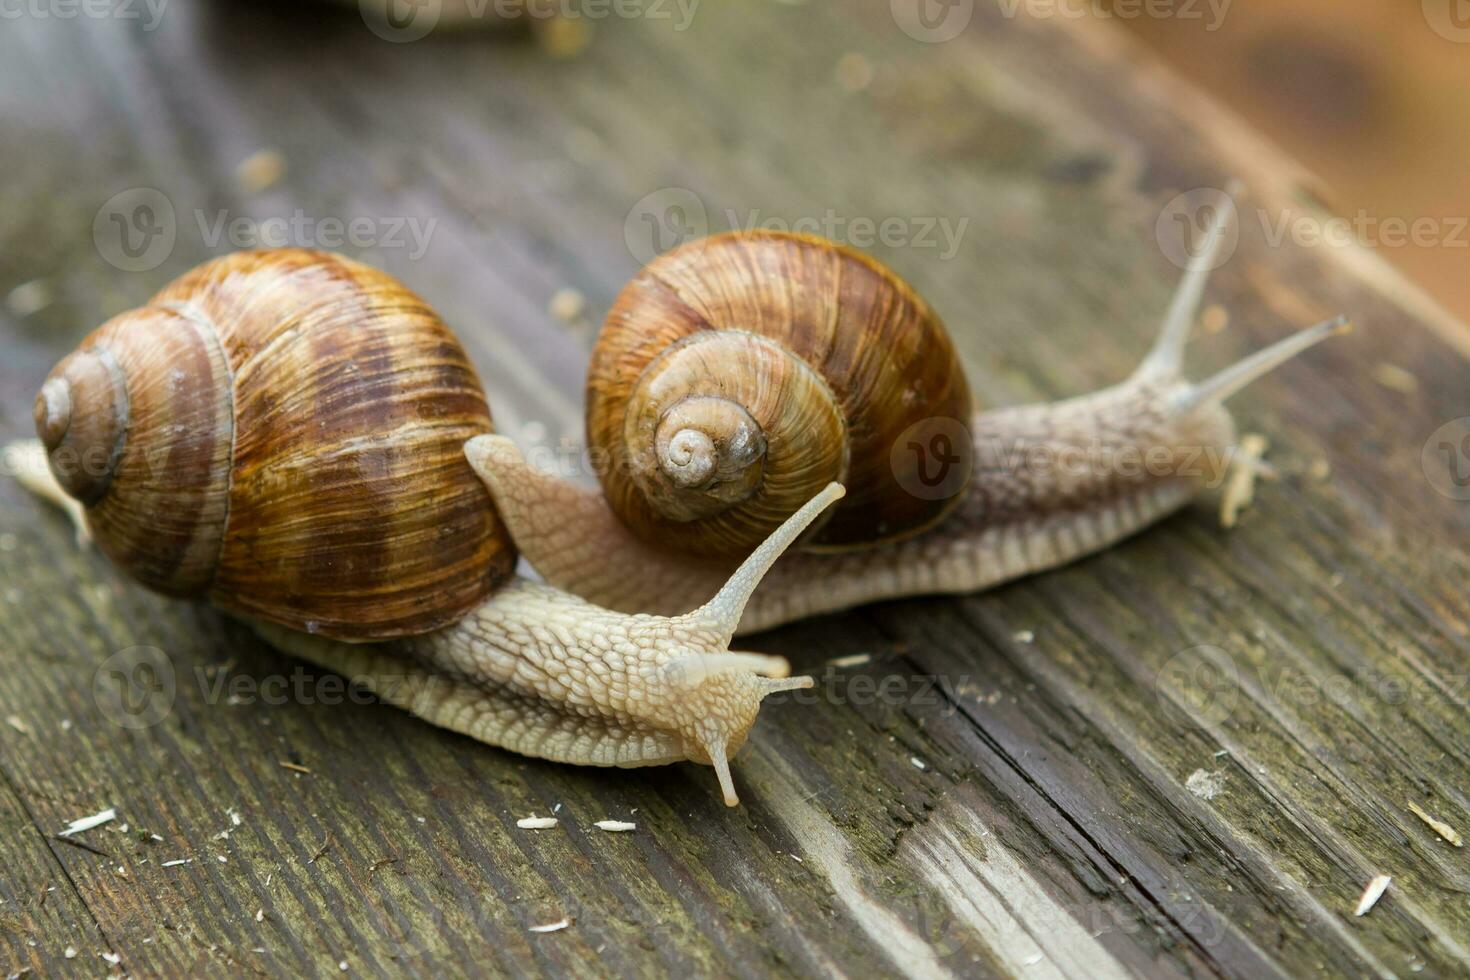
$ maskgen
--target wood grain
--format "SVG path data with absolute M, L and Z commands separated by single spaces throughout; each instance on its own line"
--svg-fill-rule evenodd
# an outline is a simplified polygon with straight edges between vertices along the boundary
M 1253 193 L 1239 248 L 1209 290 L 1230 325 L 1196 341 L 1192 363 L 1220 365 L 1317 316 L 1347 310 L 1363 326 L 1236 399 L 1241 426 L 1268 434 L 1280 479 L 1225 533 L 1209 500 L 1103 556 L 981 596 L 891 603 L 754 639 L 819 676 L 817 689 L 772 699 L 736 769 L 744 807 L 726 812 L 704 768 L 598 772 L 525 760 L 425 726 L 273 651 L 212 610 L 151 596 L 75 545 L 64 521 L 0 482 L 0 766 L 0 963 L 7 973 L 177 975 L 355 974 L 1248 976 L 1460 975 L 1470 963 L 1470 865 L 1407 809 L 1411 801 L 1464 832 L 1470 828 L 1469 510 L 1420 451 L 1441 424 L 1470 414 L 1463 327 L 1411 295 L 1370 256 L 1269 246 L 1257 217 L 1315 208 L 1292 163 L 1161 71 L 1106 25 L 1007 17 L 985 4 L 955 41 L 923 44 L 898 29 L 887 5 L 701 5 L 686 31 L 652 18 L 600 21 L 581 56 L 559 60 L 531 35 L 438 33 L 413 44 L 384 43 L 347 12 L 267 5 L 170 6 L 155 32 L 123 19 L 14 19 L 2 33 L 0 291 L 40 279 L 52 301 L 36 312 L 1 309 L 0 436 L 28 434 L 32 394 L 55 360 L 94 326 L 231 243 L 210 238 L 218 218 L 369 218 L 377 243 L 342 249 L 398 274 L 464 337 L 487 384 L 498 426 L 530 446 L 580 438 L 580 386 L 592 331 L 545 313 L 556 290 L 579 289 L 595 320 L 653 247 L 644 216 L 703 219 L 707 230 L 808 218 L 851 240 L 857 219 L 899 218 L 905 240 L 862 244 L 908 279 L 946 320 L 985 404 L 1063 397 L 1116 381 L 1141 356 L 1178 273 L 1154 238 L 1160 211 L 1178 193 L 1243 176 Z M 125 272 L 93 221 L 115 193 L 155 187 L 174 210 L 175 243 L 155 268 Z M 288 161 L 280 184 L 247 192 L 233 169 L 264 146 Z M 53 839 L 70 820 L 111 806 L 119 819 L 77 837 L 106 856 Z M 434 223 L 423 252 L 387 241 L 391 218 Z M 1362 887 L 1379 872 L 1395 880 L 1371 914 L 1351 915 Z M 1384 360 L 1413 372 L 1413 393 L 1372 380 Z M 525 832 L 515 819 L 556 809 L 557 829 Z M 631 835 L 596 830 L 604 817 L 638 822 Z M 867 664 L 828 669 L 826 660 L 860 653 Z

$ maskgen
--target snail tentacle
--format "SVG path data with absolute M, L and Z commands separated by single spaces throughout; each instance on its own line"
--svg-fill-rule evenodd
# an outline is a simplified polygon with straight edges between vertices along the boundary
M 62 511 L 72 523 L 78 548 L 84 550 L 90 548 L 92 539 L 85 506 L 65 491 L 48 467 L 46 449 L 41 441 L 34 439 L 16 441 L 6 446 L 4 451 L 6 471 L 12 473 L 19 484 L 30 493 Z
M 833 483 L 780 526 L 708 602 L 682 615 L 667 617 L 613 612 L 550 586 L 517 578 L 498 590 L 457 625 L 366 649 L 256 621 L 254 628 L 275 646 L 356 679 L 388 700 L 435 724 L 529 756 L 584 765 L 636 767 L 685 760 L 715 766 L 727 805 L 738 805 L 727 760 L 742 747 L 766 695 L 813 684 L 811 677 L 792 678 L 785 659 L 726 651 L 749 595 L 782 552 L 843 492 Z
M 777 558 L 843 491 L 834 483 L 784 522 L 706 603 L 680 615 L 666 617 L 614 612 L 542 583 L 514 577 L 458 623 L 434 632 L 382 643 L 352 643 L 311 634 L 259 619 L 241 617 L 272 646 L 341 674 L 388 702 L 436 725 L 521 754 L 566 763 L 627 768 L 690 761 L 715 767 L 727 805 L 738 805 L 728 761 L 743 746 L 765 696 L 812 685 L 812 677 L 792 677 L 785 658 L 727 651 L 746 601 Z M 44 462 L 44 447 L 30 439 L 6 447 L 7 460 L 26 489 L 78 519 L 67 495 Z

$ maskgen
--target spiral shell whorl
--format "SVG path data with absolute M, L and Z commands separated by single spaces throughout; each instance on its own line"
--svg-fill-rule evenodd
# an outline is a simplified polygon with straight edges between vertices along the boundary
M 145 584 L 169 595 L 201 596 L 211 583 L 223 540 L 228 511 L 229 454 L 234 439 L 229 367 L 215 333 L 175 311 L 151 306 L 123 313 L 101 326 L 51 372 L 36 402 L 36 425 L 54 475 L 65 490 L 88 508 L 88 521 L 99 549 Z
M 628 401 L 623 432 L 631 479 L 624 505 L 639 515 L 635 519 L 645 528 L 663 527 L 672 546 L 707 554 L 741 555 L 829 482 L 843 480 L 847 468 L 845 423 L 832 392 L 809 366 L 769 340 L 736 329 L 701 333 L 662 352 L 643 372 Z
M 105 349 L 79 351 L 67 359 L 44 384 L 36 399 L 34 414 L 36 428 L 58 480 L 67 492 L 86 505 L 100 500 L 112 482 L 125 441 L 129 405 L 126 382 L 113 356 Z
M 811 545 L 836 548 L 861 547 L 919 532 L 941 519 L 961 498 L 924 499 L 904 489 L 890 457 L 910 427 L 932 418 L 969 419 L 972 408 L 963 369 L 942 324 L 920 297 L 880 263 L 843 246 L 812 236 L 756 231 L 702 238 L 656 258 L 624 288 L 608 315 L 590 364 L 587 389 L 587 433 L 610 506 L 642 540 L 699 554 L 733 556 L 749 550 L 830 479 L 844 482 L 849 494 L 808 534 Z
M 738 483 L 752 489 L 766 452 L 766 441 L 759 425 L 742 406 L 723 398 L 691 397 L 675 405 L 661 416 L 655 435 L 655 455 L 660 473 L 678 488 L 703 490 L 717 481 L 722 484 Z M 695 506 L 694 513 L 705 509 Z

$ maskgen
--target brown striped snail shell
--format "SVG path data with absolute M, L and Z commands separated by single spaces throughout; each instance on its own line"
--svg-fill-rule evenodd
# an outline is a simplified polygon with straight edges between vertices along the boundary
M 844 483 L 848 494 L 808 536 L 807 547 L 843 549 L 911 536 L 939 522 L 964 496 L 960 493 L 928 500 L 904 490 L 903 458 L 890 450 L 909 428 L 931 418 L 970 419 L 971 396 L 962 366 L 940 318 L 900 278 L 872 258 L 819 237 L 773 232 L 733 233 L 697 240 L 653 259 L 621 292 L 607 317 L 589 368 L 586 427 L 609 505 L 639 537 L 696 554 L 734 556 L 745 554 L 829 481 Z
M 202 596 L 233 612 L 325 636 L 358 641 L 424 633 L 457 621 L 512 574 L 517 555 L 486 490 L 463 457 L 465 440 L 494 430 L 479 378 L 453 334 L 426 303 L 387 274 L 338 256 L 296 248 L 234 254 L 199 266 L 163 289 L 145 307 L 118 315 L 98 329 L 52 371 L 35 403 L 36 424 L 54 476 L 84 507 L 100 550 L 145 584 L 172 596 Z
M 284 249 L 239 253 L 204 264 L 164 288 L 148 304 L 104 324 L 55 369 L 36 400 L 36 424 L 58 483 L 84 506 L 100 549 L 141 582 L 168 595 L 203 597 L 237 614 L 336 639 L 367 641 L 427 633 L 456 622 L 511 576 L 517 554 L 484 485 L 463 456 L 467 439 L 494 431 L 480 381 L 452 333 L 426 303 L 387 274 L 328 253 Z M 588 425 L 591 443 L 610 462 L 601 471 L 611 509 L 640 539 L 658 549 L 743 558 L 832 481 L 847 485 L 848 499 L 808 536 L 808 547 L 847 549 L 913 535 L 940 521 L 963 495 L 929 499 L 904 491 L 910 457 L 889 452 L 904 431 L 928 418 L 969 418 L 970 393 L 954 348 L 936 314 L 894 274 L 874 260 L 822 238 L 763 232 L 715 236 L 656 259 L 623 290 L 608 317 L 589 370 Z

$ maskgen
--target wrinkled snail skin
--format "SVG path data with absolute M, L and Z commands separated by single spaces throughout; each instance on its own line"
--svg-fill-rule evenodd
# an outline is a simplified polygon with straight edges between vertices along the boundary
M 912 595 L 971 592 L 1060 565 L 1109 546 L 1179 509 L 1206 486 L 1218 485 L 1235 443 L 1235 427 L 1222 402 L 1241 388 L 1318 342 L 1348 328 L 1341 317 L 1288 336 L 1200 383 L 1191 383 L 1183 375 L 1183 356 L 1208 276 L 1223 244 L 1231 211 L 1220 209 L 1203 250 L 1182 278 L 1152 350 L 1129 379 L 1113 387 L 1062 402 L 976 412 L 969 421 L 975 469 L 955 508 L 940 524 L 906 539 L 850 552 L 797 551 L 779 562 L 754 593 L 737 632 L 754 632 L 810 616 Z M 488 435 L 469 441 L 465 453 L 494 498 L 500 515 L 523 556 L 548 583 L 612 609 L 669 613 L 688 608 L 723 581 L 730 563 L 654 546 L 629 530 L 602 495 L 529 466 L 511 439 Z
M 843 490 L 833 483 L 789 519 L 736 570 L 714 598 L 688 613 L 669 617 L 617 614 L 547 585 L 515 578 L 454 627 L 381 645 L 359 645 L 326 640 L 268 624 L 255 627 L 273 645 L 352 678 L 387 700 L 434 724 L 525 755 L 574 764 L 631 768 L 686 760 L 715 767 L 728 806 L 738 802 L 727 762 L 743 745 L 766 695 L 812 686 L 812 677 L 791 678 L 784 658 L 725 652 L 750 594 L 778 556 Z
M 727 806 L 739 804 L 728 761 L 743 745 L 766 695 L 813 686 L 812 677 L 792 677 L 785 658 L 727 650 L 746 603 L 775 560 L 845 491 L 831 483 L 776 530 L 712 592 L 714 597 L 691 611 L 668 617 L 613 612 L 541 583 L 513 577 L 452 628 L 381 643 L 351 643 L 309 634 L 267 621 L 245 619 L 257 633 L 274 647 L 346 676 L 382 699 L 431 723 L 528 756 L 572 764 L 629 768 L 689 761 L 715 768 Z M 30 493 L 65 510 L 84 538 L 88 518 L 46 465 L 47 452 L 39 441 L 29 440 L 7 446 L 7 466 Z
M 1177 419 L 1149 414 L 1149 407 L 1164 404 L 1168 386 L 1152 383 L 1124 386 L 1065 402 L 992 411 L 972 419 L 976 469 L 961 504 L 942 524 L 913 538 L 868 550 L 833 553 L 796 551 L 777 563 L 748 603 L 737 633 L 752 633 L 815 615 L 905 596 L 973 592 L 1068 562 L 1116 543 L 1183 506 L 1202 488 L 1216 483 L 1235 433 L 1229 415 L 1215 402 Z M 466 453 L 488 487 L 521 553 L 548 583 L 612 609 L 669 613 L 693 605 L 729 572 L 725 563 L 654 549 L 626 530 L 598 493 L 532 468 L 509 438 L 488 435 L 471 441 Z M 1151 452 L 1147 473 L 1119 474 L 1132 461 L 1141 471 L 1144 451 Z

